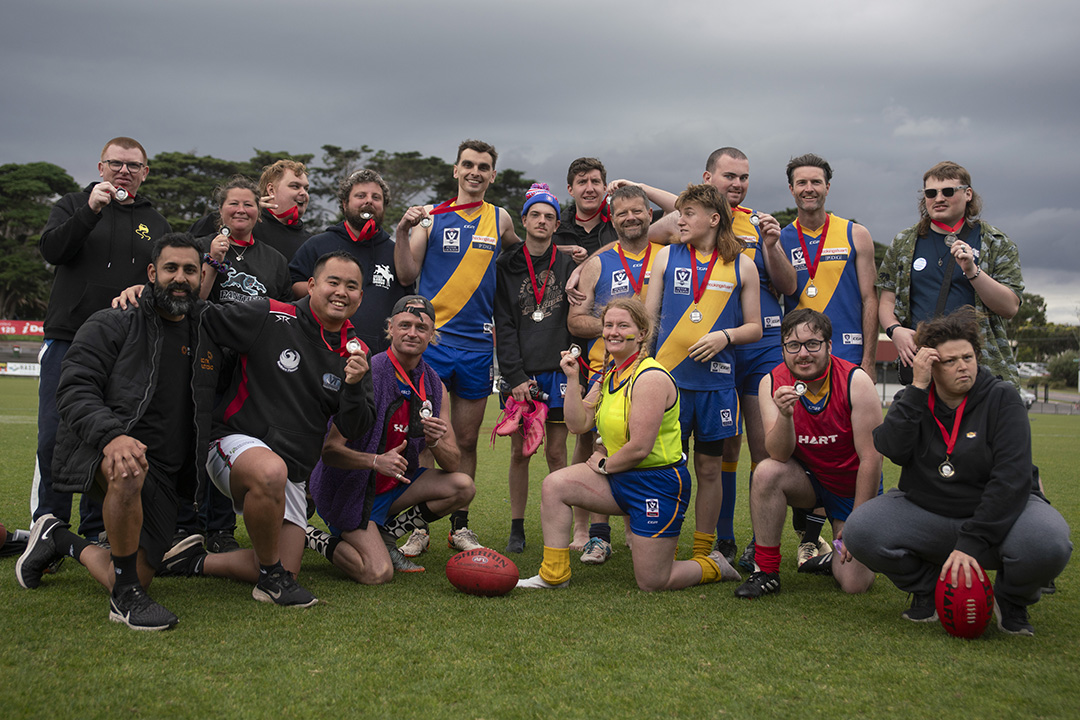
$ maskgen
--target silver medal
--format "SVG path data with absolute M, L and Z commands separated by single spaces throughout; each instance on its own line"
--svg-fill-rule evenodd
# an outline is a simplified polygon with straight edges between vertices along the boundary
M 814 298 L 818 293 L 816 286 L 811 282 L 806 288 L 805 293 L 808 298 Z
M 939 467 L 938 469 L 941 476 L 946 479 L 951 478 L 955 473 L 955 468 L 947 458 Z
M 538 309 L 533 312 L 531 316 L 533 321 L 538 323 L 542 321 L 544 317 L 544 314 L 542 310 Z
M 799 380 L 794 383 L 793 388 L 797 395 L 801 396 L 805 394 L 807 390 L 807 385 L 804 381 Z
M 690 314 L 690 318 L 691 322 L 696 323 L 700 323 L 702 319 L 702 315 L 700 311 L 695 308 Z
M 572 358 L 579 358 L 581 354 L 581 348 L 576 344 L 571 344 L 568 351 Z
M 226 237 L 230 236 L 231 232 L 229 228 L 223 226 L 219 231 L 219 235 Z
M 351 353 L 358 353 L 362 351 L 362 345 L 360 341 L 356 338 L 350 338 L 346 344 L 346 349 Z
M 419 411 L 420 417 L 426 419 L 432 417 L 433 413 L 432 403 L 428 400 L 424 400 Z
M 123 187 L 115 188 L 115 196 L 118 201 L 123 201 L 129 198 L 129 194 Z
M 360 215 L 361 219 L 365 220 L 369 220 L 373 217 L 373 213 L 369 212 L 361 212 Z
M 749 219 L 750 223 L 755 226 L 759 226 L 760 222 L 760 216 L 756 213 L 752 213 Z
M 945 237 L 944 241 L 947 247 L 951 248 L 958 239 L 956 235 L 950 233 Z
M 424 216 L 419 223 L 422 227 L 426 228 L 430 228 L 434 222 L 430 216 Z

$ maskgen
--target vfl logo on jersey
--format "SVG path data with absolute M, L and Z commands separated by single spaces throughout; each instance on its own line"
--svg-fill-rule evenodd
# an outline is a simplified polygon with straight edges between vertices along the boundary
M 147 241 L 151 241 L 150 233 L 147 225 L 141 222 L 136 229 L 136 235 L 142 239 Z
M 674 295 L 691 295 L 691 270 L 687 268 L 676 268 L 674 279 Z
M 474 235 L 471 244 L 474 248 L 494 251 L 497 243 L 497 239 L 491 237 Z
M 452 253 L 460 253 L 460 230 L 457 228 L 445 228 L 443 234 L 443 243 L 442 248 L 443 252 Z
M 629 280 L 625 270 L 620 269 L 612 271 L 611 282 L 611 287 L 610 294 L 613 296 L 619 294 L 624 294 L 628 292 L 630 288 Z
M 659 499 L 646 499 L 645 501 L 646 517 L 659 517 L 660 514 Z
M 799 435 L 797 439 L 797 444 L 804 445 L 828 445 L 836 443 L 838 435 L 829 435 L 817 436 Z
M 392 286 L 393 274 L 388 264 L 375 264 L 374 271 L 372 277 L 372 284 L 383 289 L 388 289 Z
M 322 384 L 325 389 L 335 392 L 339 391 L 341 387 L 341 378 L 331 373 L 327 373 L 323 375 Z
M 231 268 L 228 272 L 228 279 L 222 284 L 221 289 L 236 288 L 248 295 L 254 297 L 265 296 L 267 289 L 256 277 L 239 271 L 235 268 Z
M 298 369 L 301 359 L 299 353 L 291 349 L 284 349 L 280 355 L 277 364 L 280 369 L 289 373 L 294 372 Z
M 843 333 L 842 340 L 844 345 L 863 345 L 863 337 L 861 333 Z
M 794 248 L 791 252 L 791 261 L 795 270 L 806 269 L 805 257 L 801 248 Z
M 560 398 L 565 398 L 566 394 L 567 384 L 565 383 L 560 383 L 560 389 L 559 394 Z
M 721 412 L 722 425 L 726 427 L 733 425 L 733 415 L 731 409 L 723 409 Z
M 727 362 L 712 361 L 710 364 L 710 372 L 712 373 L 731 374 L 732 370 L 731 364 Z
M 763 316 L 764 328 L 776 328 L 781 327 L 782 322 L 781 317 L 777 315 L 771 316 Z

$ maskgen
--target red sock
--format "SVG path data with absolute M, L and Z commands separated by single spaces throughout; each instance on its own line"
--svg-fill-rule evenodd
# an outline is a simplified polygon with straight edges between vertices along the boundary
M 764 546 L 759 543 L 755 544 L 755 554 L 754 558 L 761 571 L 771 574 L 779 572 L 781 559 L 780 546 Z

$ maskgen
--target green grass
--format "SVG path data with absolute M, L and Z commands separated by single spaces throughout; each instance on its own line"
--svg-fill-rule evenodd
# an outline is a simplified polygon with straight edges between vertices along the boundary
M 571 587 L 560 592 L 513 592 L 504 598 L 482 599 L 455 592 L 441 572 L 450 552 L 439 542 L 422 559 L 428 570 L 376 588 L 356 586 L 316 554 L 306 553 L 302 582 L 324 601 L 312 609 L 296 611 L 255 603 L 247 586 L 222 580 L 165 578 L 154 581 L 153 596 L 183 618 L 169 633 L 137 633 L 107 621 L 107 596 L 82 568 L 70 562 L 33 592 L 17 587 L 13 558 L 0 560 L 0 717 L 29 717 L 253 717 L 545 718 L 550 717 L 860 717 L 921 718 L 958 711 L 973 717 L 1076 717 L 1080 711 L 1080 574 L 1074 561 L 1058 581 L 1059 591 L 1032 609 L 1036 638 L 1009 637 L 992 628 L 977 642 L 952 639 L 936 624 L 911 624 L 899 619 L 908 599 L 883 577 L 866 596 L 844 596 L 827 579 L 797 575 L 793 569 L 795 536 L 786 533 L 782 594 L 756 602 L 738 601 L 727 583 L 650 596 L 635 589 L 630 556 L 617 529 L 616 553 L 605 567 L 586 567 L 574 560 Z M 28 526 L 28 493 L 35 443 L 36 384 L 32 379 L 0 378 L 0 519 L 8 526 Z M 1080 488 L 1075 484 L 1080 417 L 1031 415 L 1036 458 L 1054 503 L 1076 529 L 1080 524 Z M 487 543 L 501 551 L 509 526 L 506 475 L 509 442 L 500 438 L 494 450 L 484 448 L 470 524 Z M 523 575 L 536 573 L 542 552 L 537 502 L 544 461 L 533 461 L 527 552 L 517 560 Z M 750 538 L 746 496 L 740 494 L 736 530 L 741 545 Z M 898 469 L 886 464 L 886 486 L 895 485 Z M 680 552 L 689 553 L 691 528 L 685 525 Z M 485 438 L 497 415 L 489 406 Z M 746 486 L 747 462 L 740 470 L 740 490 Z

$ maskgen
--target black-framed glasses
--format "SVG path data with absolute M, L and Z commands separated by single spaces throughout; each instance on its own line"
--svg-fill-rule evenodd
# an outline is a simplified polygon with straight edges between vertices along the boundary
M 104 160 L 103 162 L 112 170 L 115 172 L 120 172 L 126 166 L 131 173 L 137 173 L 147 166 L 143 163 L 139 162 L 127 162 L 112 160 Z
M 783 343 L 783 348 L 790 354 L 797 354 L 804 346 L 808 352 L 815 353 L 819 351 L 826 342 L 819 339 L 812 339 L 804 342 L 794 341 L 790 341 Z
M 967 189 L 971 186 L 963 185 L 957 185 L 959 186 L 941 188 L 940 191 L 945 198 L 951 198 L 958 191 Z M 919 192 L 927 199 L 935 199 L 940 189 L 927 188 Z

